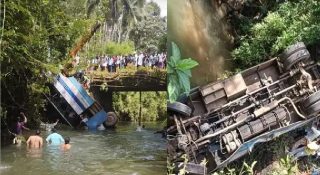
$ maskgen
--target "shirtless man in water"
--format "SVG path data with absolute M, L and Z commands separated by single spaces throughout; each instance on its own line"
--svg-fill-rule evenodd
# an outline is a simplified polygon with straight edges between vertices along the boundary
M 43 140 L 41 136 L 40 135 L 40 130 L 37 130 L 36 133 L 36 135 L 30 136 L 27 141 L 27 147 L 30 148 L 42 148 L 43 144 Z
M 61 149 L 65 150 L 69 150 L 71 147 L 70 141 L 70 137 L 65 137 L 64 139 L 65 143 L 61 145 Z

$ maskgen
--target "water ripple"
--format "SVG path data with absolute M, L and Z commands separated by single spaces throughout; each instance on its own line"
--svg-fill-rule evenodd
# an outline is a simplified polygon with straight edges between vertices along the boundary
M 166 145 L 165 140 L 158 135 L 153 134 L 158 128 L 149 129 L 138 132 L 135 131 L 135 125 L 121 125 L 114 131 L 108 131 L 93 133 L 68 130 L 61 131 L 62 136 L 70 136 L 72 146 L 71 150 L 65 151 L 61 151 L 59 146 L 46 146 L 41 150 L 26 150 L 25 145 L 19 148 L 15 146 L 6 147 L 1 149 L 1 161 L 0 169 L 1 175 L 14 175 L 18 174 L 31 175 L 37 174 L 46 175 L 79 175 L 83 174 L 94 175 L 99 175 L 103 174 L 110 175 L 154 175 L 166 173 Z M 41 136 L 45 137 L 50 133 L 45 133 Z

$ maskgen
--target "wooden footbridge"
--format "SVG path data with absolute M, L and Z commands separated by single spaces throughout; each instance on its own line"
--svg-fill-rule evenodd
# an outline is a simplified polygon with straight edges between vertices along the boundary
M 91 82 L 90 86 L 93 88 L 96 87 L 100 87 L 100 89 L 105 89 L 108 91 L 162 91 L 166 91 L 166 70 L 158 70 L 146 71 L 127 72 L 109 73 L 93 72 L 87 75 L 91 78 Z

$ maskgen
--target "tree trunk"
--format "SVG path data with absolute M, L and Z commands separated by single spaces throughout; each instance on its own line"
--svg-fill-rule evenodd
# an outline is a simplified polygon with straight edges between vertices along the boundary
M 142 115 L 141 111 L 142 113 L 142 108 L 141 95 L 141 91 L 139 91 L 140 99 L 140 103 L 139 116 L 139 126 L 141 126 Z
M 100 33 L 99 31 L 100 35 L 99 38 L 100 36 L 100 46 L 102 44 L 103 36 L 103 27 L 100 27 Z
M 103 34 L 104 38 L 104 42 L 107 42 L 108 32 L 107 28 L 108 29 L 107 23 L 106 21 L 104 24 L 103 30 L 104 29 L 103 33 L 104 32 Z
M 97 22 L 91 29 L 90 31 L 85 34 L 72 50 L 71 50 L 69 55 L 73 58 L 77 55 L 77 54 L 83 47 L 91 38 L 99 28 L 101 25 L 101 23 Z

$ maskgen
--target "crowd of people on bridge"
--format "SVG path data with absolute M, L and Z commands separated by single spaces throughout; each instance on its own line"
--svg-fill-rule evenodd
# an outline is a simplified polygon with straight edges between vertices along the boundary
M 145 67 L 153 69 L 166 69 L 167 56 L 165 52 L 159 53 L 147 53 L 139 52 L 134 54 L 128 55 L 114 55 L 114 56 L 103 54 L 105 55 L 98 55 L 91 59 L 87 60 L 87 69 L 84 71 L 79 71 L 75 74 L 73 76 L 77 78 L 81 83 L 87 91 L 90 87 L 90 80 L 86 73 L 89 73 L 94 70 L 107 71 L 111 73 L 117 72 L 119 70 L 125 70 L 128 66 L 137 68 L 141 67 Z M 72 67 L 78 66 L 80 62 L 80 57 L 77 55 L 72 62 Z
M 135 54 L 129 55 L 119 55 L 115 56 L 103 55 L 96 56 L 96 57 L 90 60 L 88 60 L 89 68 L 91 70 L 96 70 L 101 69 L 99 70 L 104 71 L 106 70 L 111 73 L 113 72 L 117 72 L 117 70 L 125 69 L 129 64 L 138 68 L 141 67 L 145 67 L 165 69 L 166 67 L 166 63 L 167 57 L 166 53 L 144 53 L 140 52 Z

